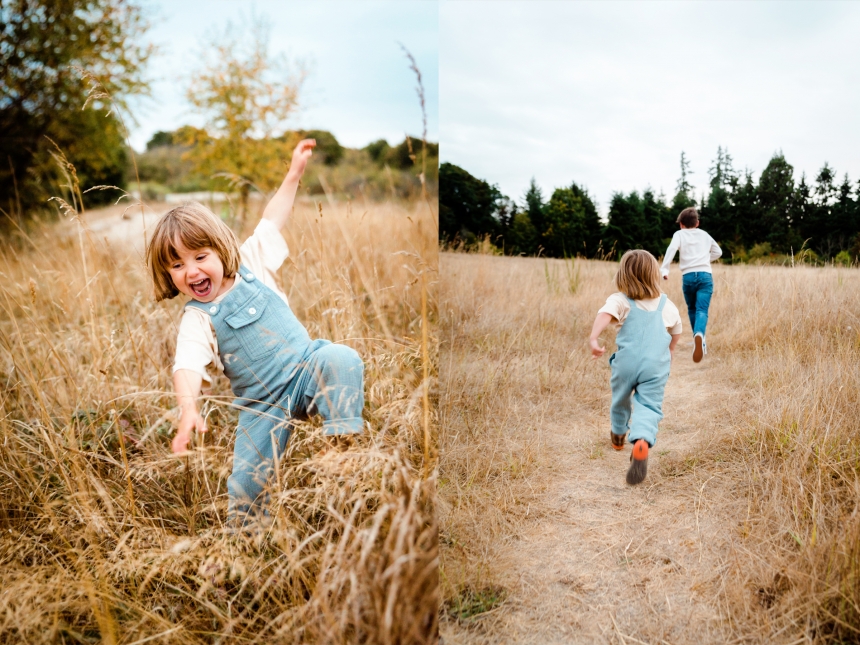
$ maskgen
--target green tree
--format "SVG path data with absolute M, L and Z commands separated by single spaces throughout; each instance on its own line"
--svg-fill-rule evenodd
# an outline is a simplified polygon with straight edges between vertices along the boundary
M 504 199 L 497 187 L 473 176 L 465 170 L 453 164 L 441 163 L 439 175 L 439 201 L 440 217 L 439 232 L 440 240 L 448 242 L 459 240 L 472 244 L 476 239 L 488 235 L 495 240 L 502 230 L 498 219 L 499 201 Z
M 205 134 L 185 143 L 191 146 L 189 154 L 201 174 L 229 179 L 239 190 L 241 207 L 239 217 L 244 218 L 252 184 L 265 192 L 272 190 L 281 183 L 297 137 L 287 135 L 286 123 L 297 107 L 300 90 L 305 77 L 305 71 L 300 65 L 292 74 L 284 57 L 272 57 L 268 52 L 269 29 L 259 20 L 245 30 L 238 30 L 231 24 L 202 49 L 203 65 L 194 72 L 186 95 L 190 103 L 206 115 Z
M 613 194 L 610 205 L 607 224 L 603 233 L 604 244 L 607 249 L 614 248 L 618 256 L 630 249 L 645 248 L 642 242 L 646 228 L 644 217 L 643 203 L 637 192 L 633 191 L 626 197 L 619 192 Z
M 737 182 L 737 175 L 732 166 L 732 159 L 727 150 L 718 145 L 717 157 L 709 169 L 709 193 L 703 201 L 700 211 L 700 218 L 710 234 L 717 240 L 733 240 L 735 226 L 734 219 L 735 212 L 732 200 L 732 190 Z
M 539 239 L 545 229 L 544 220 L 544 210 L 546 206 L 544 199 L 543 194 L 534 177 L 532 177 L 528 188 L 523 198 L 525 212 L 526 212 L 532 225 L 536 231 L 538 244 L 540 243 Z M 532 253 L 537 253 L 539 249 L 535 248 Z
M 544 211 L 544 230 L 540 232 L 542 244 L 547 255 L 554 257 L 569 257 L 586 252 L 586 232 L 584 218 L 584 207 L 581 197 L 569 188 L 559 188 L 554 191 Z
M 795 187 L 793 177 L 793 168 L 780 152 L 773 156 L 761 175 L 757 191 L 758 202 L 761 210 L 755 237 L 757 242 L 768 242 L 774 250 L 787 253 L 791 250 L 798 250 L 804 242 L 793 226 L 792 216 L 794 205 Z
M 127 97 L 147 90 L 144 66 L 153 49 L 137 44 L 148 27 L 141 10 L 135 3 L 123 0 L 9 0 L 0 3 L 0 208 L 25 216 L 59 190 L 51 152 L 56 144 L 76 168 L 82 189 L 103 183 L 122 186 L 126 159 L 122 130 L 111 107 L 125 109 Z M 79 70 L 85 70 L 95 76 L 113 100 L 115 106 L 109 106 L 101 98 L 91 104 L 92 109 L 84 110 L 88 89 Z M 106 193 L 88 194 L 88 201 L 111 198 Z
M 689 181 L 690 175 L 694 174 L 690 168 L 690 164 L 684 152 L 682 150 L 680 161 L 681 174 L 676 186 L 676 193 L 673 199 L 672 208 L 676 215 L 686 208 L 692 206 L 696 206 L 696 201 L 693 196 L 695 187 Z

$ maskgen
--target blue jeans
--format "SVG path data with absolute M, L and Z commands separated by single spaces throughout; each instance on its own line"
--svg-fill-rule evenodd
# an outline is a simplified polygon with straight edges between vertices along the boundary
M 708 319 L 708 311 L 713 291 L 713 283 L 712 274 L 708 272 L 693 272 L 682 275 L 682 288 L 689 315 L 690 324 L 694 334 L 701 333 L 704 337 Z

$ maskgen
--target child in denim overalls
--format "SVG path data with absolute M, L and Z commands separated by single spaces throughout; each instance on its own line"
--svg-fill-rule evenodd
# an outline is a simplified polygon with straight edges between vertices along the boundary
M 211 382 L 207 367 L 222 371 L 229 378 L 239 413 L 232 473 L 228 480 L 228 519 L 235 524 L 260 507 L 264 487 L 279 455 L 285 449 L 290 433 L 290 419 L 320 413 L 325 435 L 359 434 L 363 428 L 363 363 L 354 349 L 324 340 L 312 340 L 290 308 L 285 294 L 279 289 L 276 273 L 289 253 L 280 232 L 292 209 L 299 181 L 315 146 L 315 140 L 302 140 L 295 149 L 290 169 L 277 193 L 268 204 L 254 234 L 240 247 L 232 231 L 206 207 L 193 202 L 173 209 L 158 221 L 146 253 L 158 301 L 181 293 L 190 297 L 180 324 L 174 368 L 174 385 L 181 411 L 178 430 L 171 446 L 175 454 L 186 450 L 193 431 L 206 432 L 205 423 L 196 406 L 203 382 Z
M 610 410 L 611 422 L 611 444 L 617 450 L 622 450 L 629 430 L 629 442 L 633 444 L 630 467 L 626 479 L 630 485 L 641 483 L 646 476 L 648 451 L 655 444 L 658 425 L 663 416 L 662 405 L 665 386 L 669 376 L 671 359 L 681 332 L 681 319 L 677 308 L 660 290 L 660 268 L 655 258 L 645 250 L 630 250 L 622 257 L 615 281 L 620 292 L 612 294 L 598 313 L 589 339 L 593 358 L 601 357 L 606 351 L 598 342 L 599 335 L 611 323 L 621 325 L 616 337 L 617 351 L 610 356 L 612 399 Z M 631 410 L 631 398 L 635 405 L 635 410 Z

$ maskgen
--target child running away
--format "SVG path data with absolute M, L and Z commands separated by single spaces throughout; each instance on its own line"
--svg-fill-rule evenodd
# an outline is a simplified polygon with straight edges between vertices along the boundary
M 692 330 L 694 334 L 693 361 L 698 364 L 707 353 L 707 347 L 705 335 L 708 318 L 708 312 L 713 290 L 712 270 L 710 264 L 722 255 L 721 249 L 711 236 L 699 228 L 699 220 L 698 211 L 691 207 L 681 211 L 677 220 L 681 229 L 675 232 L 665 254 L 661 269 L 663 279 L 668 279 L 669 269 L 676 253 L 680 250 L 679 262 L 682 275 L 682 287 Z
M 629 250 L 623 256 L 614 281 L 619 291 L 610 295 L 596 317 L 590 337 L 592 357 L 596 359 L 606 352 L 599 344 L 598 337 L 609 324 L 620 325 L 616 338 L 617 351 L 610 356 L 612 401 L 610 409 L 611 425 L 611 444 L 615 450 L 622 450 L 629 430 L 628 441 L 633 444 L 630 466 L 626 478 L 627 483 L 633 485 L 641 483 L 646 478 L 649 449 L 655 444 L 659 421 L 663 418 L 662 407 L 665 386 L 669 375 L 672 355 L 681 333 L 681 318 L 677 308 L 660 289 L 660 268 L 655 257 L 645 250 Z
M 232 473 L 228 479 L 228 520 L 235 526 L 260 511 L 264 487 L 280 454 L 284 451 L 291 432 L 291 419 L 321 414 L 324 435 L 345 435 L 363 432 L 363 361 L 352 348 L 324 340 L 313 340 L 291 310 L 286 296 L 278 285 L 277 272 L 289 253 L 281 231 L 292 210 L 299 182 L 316 144 L 311 138 L 298 143 L 284 181 L 267 206 L 253 234 L 240 246 L 233 232 L 207 208 L 198 203 L 187 203 L 169 211 L 157 223 L 146 254 L 158 301 L 182 294 L 189 297 L 179 327 L 174 368 L 174 385 L 181 415 L 172 447 L 174 454 L 186 451 L 193 431 L 206 432 L 206 424 L 196 405 L 203 384 L 211 384 L 210 367 L 226 375 L 236 398 L 234 404 L 240 411 L 235 437 Z

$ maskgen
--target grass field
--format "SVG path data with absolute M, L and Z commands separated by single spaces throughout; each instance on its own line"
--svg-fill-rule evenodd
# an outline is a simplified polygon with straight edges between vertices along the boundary
M 437 279 L 436 214 L 426 203 L 317 203 L 301 201 L 284 232 L 292 253 L 280 273 L 292 307 L 313 338 L 322 337 L 353 346 L 365 361 L 367 433 L 348 444 L 328 444 L 313 423 L 298 428 L 272 482 L 272 525 L 262 533 L 236 534 L 224 526 L 235 420 L 228 384 L 222 377 L 204 404 L 210 430 L 187 457 L 172 456 L 169 443 L 175 417 L 170 370 L 181 301 L 154 304 L 143 266 L 141 213 L 135 208 L 126 222 L 116 210 L 18 232 L 0 251 L 0 374 L 3 402 L 0 436 L 0 642 L 55 643 L 422 643 L 435 641 L 438 603 L 434 421 L 425 383 L 435 377 L 434 290 Z
M 442 633 L 447 643 L 555 642 L 672 643 L 856 642 L 860 636 L 860 329 L 857 306 L 860 292 L 856 269 L 765 266 L 716 266 L 708 355 L 700 365 L 692 364 L 690 337 L 677 268 L 664 288 L 682 312 L 685 328 L 667 388 L 665 414 L 645 483 L 635 488 L 624 483 L 629 447 L 621 455 L 609 449 L 609 372 L 605 360 L 591 361 L 586 340 L 597 311 L 613 288 L 614 263 L 444 253 L 440 262 L 440 463 L 439 502 L 443 604 Z

